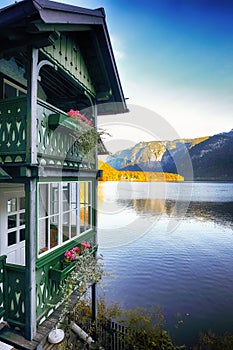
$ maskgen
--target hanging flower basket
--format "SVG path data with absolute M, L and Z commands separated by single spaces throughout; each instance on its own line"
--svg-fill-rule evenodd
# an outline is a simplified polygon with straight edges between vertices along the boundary
M 66 115 L 58 113 L 54 114 L 50 114 L 48 117 L 48 124 L 49 128 L 54 130 L 60 127 L 64 128 L 67 131 L 75 138 L 74 142 L 77 147 L 79 151 L 79 155 L 83 158 L 87 156 L 92 152 L 96 150 L 96 148 L 101 142 L 101 136 L 107 133 L 103 130 L 97 130 L 93 125 L 91 121 L 78 111 L 70 110 Z

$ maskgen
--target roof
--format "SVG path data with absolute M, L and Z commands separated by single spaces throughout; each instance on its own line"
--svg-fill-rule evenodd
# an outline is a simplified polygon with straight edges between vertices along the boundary
M 33 15 L 39 13 L 41 19 L 46 23 L 60 23 L 79 24 L 83 22 L 85 23 L 89 22 L 93 24 L 100 24 L 102 19 L 105 17 L 104 9 L 102 8 L 97 9 L 93 10 L 75 6 L 52 1 L 46 0 L 23 0 L 15 3 L 4 8 L 0 9 L 0 16 L 4 16 L 1 20 L 0 27 L 11 24 L 24 19 Z
M 105 12 L 103 8 L 93 9 L 88 9 L 80 7 L 47 0 L 24 0 L 0 9 L 0 47 L 2 52 L 27 45 L 42 47 L 52 43 L 50 41 L 53 34 L 59 31 L 69 32 L 73 36 L 77 35 L 81 44 L 81 48 L 85 55 L 93 76 L 98 86 L 105 85 L 108 81 L 109 92 L 109 96 L 106 95 L 106 91 L 97 90 L 97 98 L 99 105 L 98 110 L 99 114 L 122 113 L 128 111 L 126 105 L 116 64 L 105 19 Z M 109 102 L 114 104 L 113 110 L 109 109 Z M 105 79 L 104 84 L 101 80 Z

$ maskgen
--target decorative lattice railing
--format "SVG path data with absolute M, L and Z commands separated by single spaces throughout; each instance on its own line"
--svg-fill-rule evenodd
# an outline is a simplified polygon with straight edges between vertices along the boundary
M 11 326 L 15 328 L 24 330 L 26 322 L 25 305 L 25 266 L 22 266 L 10 264 L 4 264 L 4 295 L 5 313 L 4 318 Z
M 6 256 L 1 256 L 0 259 L 0 319 L 4 316 L 5 310 L 4 293 L 4 265 L 6 261 Z
M 26 137 L 27 129 L 26 125 L 27 115 L 27 104 L 26 97 L 17 97 L 19 98 L 0 100 L 0 163 L 11 163 L 26 162 Z
M 77 121 L 71 120 L 66 113 L 43 101 L 38 100 L 37 107 L 37 120 L 34 122 L 37 123 L 37 136 L 30 142 L 36 142 L 37 148 L 38 164 L 49 165 L 57 165 L 65 167 L 74 167 L 95 168 L 95 152 L 87 159 L 84 157 L 80 158 L 79 146 L 77 141 L 79 133 L 85 132 L 85 126 L 83 126 Z M 10 99 L 0 100 L 0 162 L 4 164 L 15 163 L 25 163 L 28 158 L 27 154 L 30 150 L 30 145 L 27 146 L 27 96 Z

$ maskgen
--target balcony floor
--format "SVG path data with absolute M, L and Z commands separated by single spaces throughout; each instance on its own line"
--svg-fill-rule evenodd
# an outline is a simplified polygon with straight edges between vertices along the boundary
M 10 345 L 14 346 L 14 350 L 22 350 L 20 349 L 29 350 L 48 350 L 53 349 L 53 350 L 57 349 L 58 344 L 52 344 L 48 343 L 47 339 L 48 335 L 52 329 L 54 329 L 60 316 L 63 305 L 62 305 L 56 310 L 38 327 L 36 335 L 32 341 L 27 340 L 21 333 L 10 329 L 5 323 L 0 323 L 0 341 Z M 75 305 L 77 298 L 74 292 L 71 298 L 72 306 L 76 306 Z

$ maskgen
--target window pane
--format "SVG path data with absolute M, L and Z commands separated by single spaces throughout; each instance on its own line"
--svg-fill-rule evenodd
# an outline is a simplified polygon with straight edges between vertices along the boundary
M 48 185 L 46 184 L 40 184 L 39 187 L 39 218 L 42 218 L 48 216 Z
M 20 90 L 18 90 L 18 96 L 26 95 L 25 94 L 25 92 Z
M 55 215 L 51 217 L 50 220 L 51 224 L 53 224 L 57 226 L 58 226 L 59 222 L 59 215 Z
M 20 242 L 25 240 L 25 229 L 21 229 L 20 232 Z
M 70 216 L 70 212 L 63 214 L 63 225 L 62 229 L 63 239 L 62 237 L 63 242 L 69 239 L 70 237 L 70 222 L 69 218 Z
M 20 200 L 20 210 L 25 209 L 25 197 L 21 197 Z
M 80 233 L 84 232 L 85 230 L 85 207 L 81 207 L 80 210 Z
M 80 184 L 80 203 L 83 203 L 81 204 L 85 203 L 85 184 L 86 183 L 82 182 Z
M 15 212 L 17 209 L 17 199 L 15 198 L 11 198 L 13 199 L 9 199 L 8 202 L 8 213 Z
M 78 214 L 77 210 L 73 210 L 71 213 L 71 237 L 75 237 L 78 233 L 77 230 Z
M 71 208 L 73 209 L 77 209 L 78 205 L 77 204 L 77 183 L 72 183 L 70 184 L 71 192 Z
M 40 254 L 48 250 L 48 219 L 41 219 L 43 220 L 39 220 L 39 224 L 38 241 L 38 248 L 39 254 Z
M 58 226 L 51 222 L 50 223 L 50 248 L 52 248 L 58 245 Z
M 90 229 L 91 227 L 91 208 L 89 205 L 86 210 L 86 229 Z
M 17 96 L 17 89 L 14 87 L 6 83 L 4 83 L 4 98 L 13 98 Z
M 69 216 L 70 212 L 66 212 L 68 213 L 64 213 L 63 216 L 63 225 L 68 225 L 69 223 Z
M 59 210 L 59 188 L 58 184 L 51 184 L 50 187 L 50 213 L 51 215 L 56 214 L 58 214 Z
M 16 242 L 17 231 L 12 231 L 14 232 L 9 232 L 8 235 L 8 246 L 10 246 L 17 243 Z
M 63 208 L 63 212 L 68 211 L 70 208 L 69 202 L 70 204 L 69 197 L 69 184 L 65 183 L 64 183 L 62 187 L 62 194 Z
M 87 203 L 89 203 L 90 193 L 90 184 L 91 186 L 90 182 L 88 182 L 86 183 L 86 187 L 85 194 L 86 192 L 85 201 Z
M 20 226 L 23 225 L 25 225 L 25 213 L 21 213 L 20 216 Z
M 8 229 L 9 229 L 13 228 L 17 226 L 17 216 L 15 215 L 9 215 L 8 218 Z

